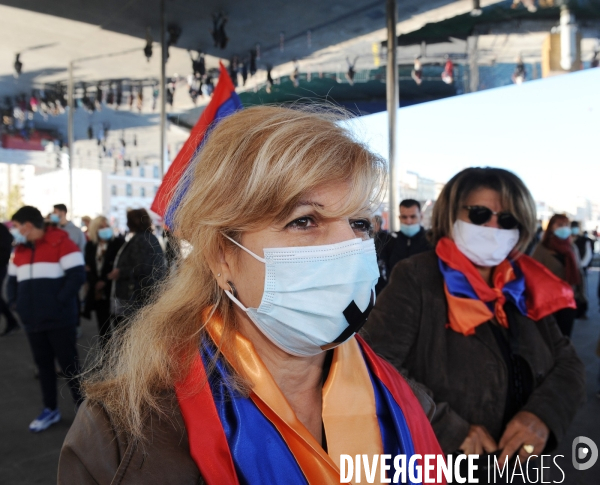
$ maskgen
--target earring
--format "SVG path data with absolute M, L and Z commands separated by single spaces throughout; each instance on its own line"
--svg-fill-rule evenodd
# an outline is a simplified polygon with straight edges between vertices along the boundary
M 220 277 L 221 275 L 221 273 L 219 273 L 215 276 Z
M 235 287 L 232 282 L 228 281 L 227 282 L 228 286 L 229 284 L 230 290 L 230 291 L 235 298 L 237 298 L 237 291 Z

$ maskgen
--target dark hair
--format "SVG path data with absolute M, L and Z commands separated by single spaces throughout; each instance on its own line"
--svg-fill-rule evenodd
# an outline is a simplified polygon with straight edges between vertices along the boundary
M 32 206 L 23 206 L 14 213 L 11 219 L 13 221 L 15 221 L 21 224 L 28 222 L 32 223 L 36 228 L 40 229 L 44 229 L 44 219 L 40 211 L 36 208 Z
M 399 206 L 401 207 L 410 208 L 416 206 L 418 209 L 420 213 L 421 210 L 421 205 L 417 200 L 413 199 L 405 199 L 400 202 Z
M 547 226 L 542 239 L 541 242 L 543 245 L 547 245 L 554 234 L 551 228 L 556 222 L 560 221 L 564 221 L 569 222 L 568 217 L 564 214 L 554 214 L 550 219 Z
M 580 225 L 579 221 L 571 221 L 570 226 L 571 228 L 576 227 L 580 227 Z
M 66 213 L 68 212 L 65 204 L 55 204 L 53 207 L 58 210 Z
M 150 229 L 152 224 L 152 220 L 148 212 L 144 209 L 134 209 L 127 212 L 127 225 L 130 231 L 137 233 L 141 233 L 146 231 Z
M 488 167 L 472 167 L 464 170 L 455 175 L 443 188 L 433 208 L 431 238 L 434 246 L 442 237 L 452 237 L 452 228 L 465 201 L 473 191 L 482 188 L 487 188 L 498 192 L 503 209 L 512 213 L 519 223 L 519 240 L 515 248 L 521 251 L 525 249 L 535 233 L 536 221 L 536 207 L 530 192 L 520 178 L 513 173 L 504 169 Z

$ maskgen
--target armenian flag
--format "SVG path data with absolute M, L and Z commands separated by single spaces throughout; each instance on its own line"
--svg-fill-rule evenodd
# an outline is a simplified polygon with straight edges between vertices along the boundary
M 198 121 L 192 130 L 188 139 L 179 152 L 165 175 L 152 203 L 151 210 L 162 217 L 168 227 L 172 227 L 174 212 L 186 191 L 186 187 L 178 187 L 183 175 L 190 167 L 192 161 L 199 151 L 210 129 L 216 125 L 219 121 L 242 108 L 241 102 L 235 91 L 235 87 L 224 66 L 220 61 L 220 74 L 218 83 L 214 91 L 210 102 L 202 113 Z

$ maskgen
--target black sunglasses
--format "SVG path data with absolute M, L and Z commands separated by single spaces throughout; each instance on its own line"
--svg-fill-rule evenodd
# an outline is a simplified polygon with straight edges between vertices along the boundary
M 515 217 L 509 212 L 495 212 L 488 208 L 483 206 L 464 206 L 464 208 L 468 210 L 468 217 L 471 222 L 476 225 L 482 225 L 489 221 L 493 214 L 497 216 L 498 225 L 504 229 L 514 229 L 518 227 L 519 223 Z

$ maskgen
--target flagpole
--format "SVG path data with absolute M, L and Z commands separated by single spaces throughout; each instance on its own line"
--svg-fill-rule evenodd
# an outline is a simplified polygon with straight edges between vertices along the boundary
M 390 231 L 399 231 L 398 184 L 396 154 L 396 121 L 399 102 L 399 92 L 396 47 L 397 45 L 396 26 L 397 20 L 397 13 L 396 0 L 387 0 L 387 31 L 388 35 L 387 44 L 387 77 L 386 81 L 388 122 L 389 150 L 388 162 L 389 180 L 388 201 L 389 227 Z

